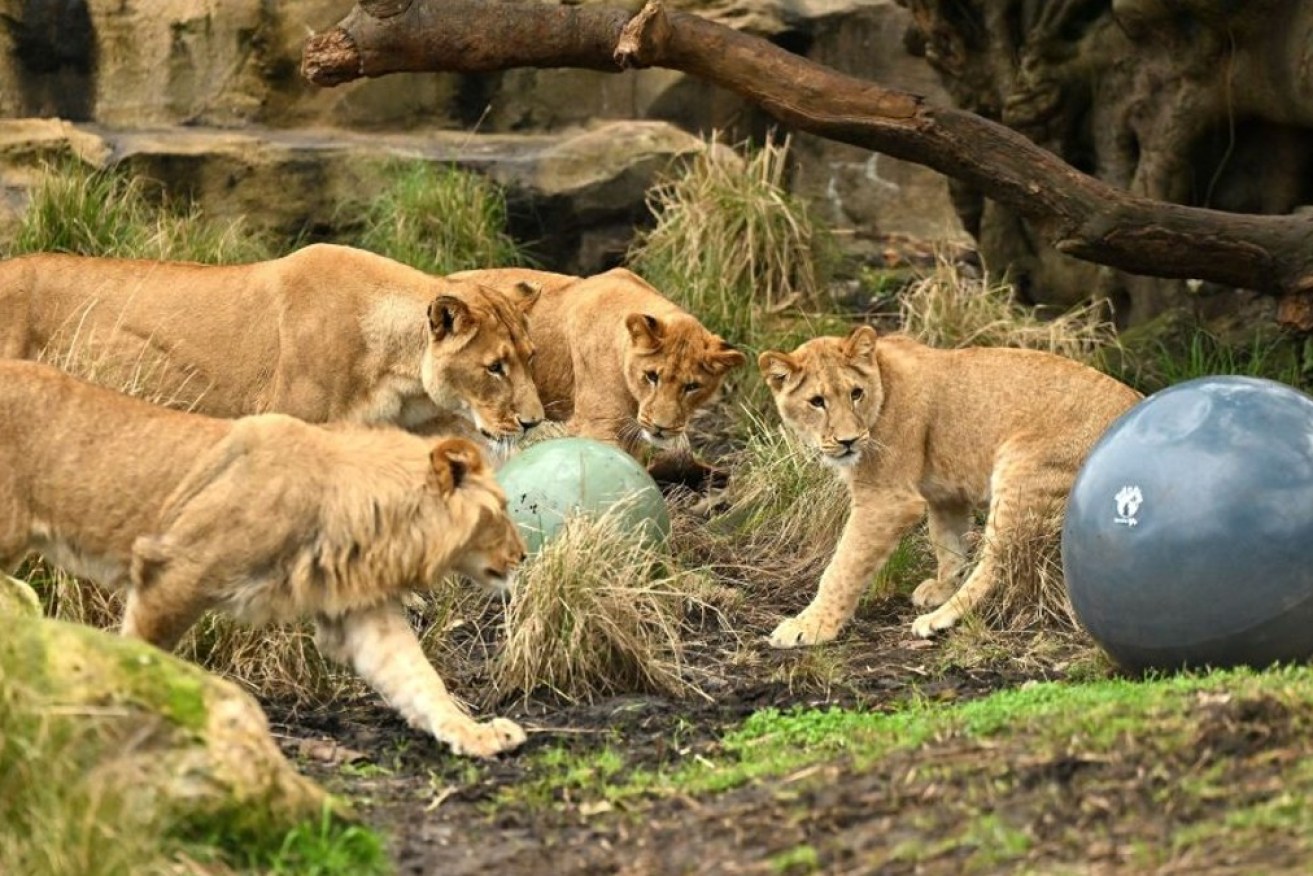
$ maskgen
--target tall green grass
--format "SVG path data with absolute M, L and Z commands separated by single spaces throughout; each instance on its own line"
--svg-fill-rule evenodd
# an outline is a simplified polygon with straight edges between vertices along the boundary
M 1171 385 L 1200 377 L 1218 375 L 1237 375 L 1270 379 L 1296 386 L 1301 384 L 1303 375 L 1297 358 L 1287 354 L 1279 338 L 1257 336 L 1245 345 L 1228 344 L 1206 330 L 1196 329 L 1183 349 L 1174 349 L 1163 343 L 1158 343 L 1133 381 L 1142 392 L 1153 392 Z
M 257 261 L 272 255 L 271 240 L 248 229 L 241 221 L 225 222 L 209 219 L 195 203 L 173 203 L 158 195 L 145 180 L 117 169 L 97 169 L 75 161 L 69 160 L 47 165 L 4 253 L 6 257 L 35 252 L 59 252 L 95 256 L 179 260 L 218 264 Z
M 359 230 L 351 237 L 354 244 L 432 274 L 442 275 L 462 270 L 528 264 L 527 255 L 507 231 L 507 206 L 503 189 L 487 177 L 452 165 L 438 165 L 420 161 L 392 163 L 385 168 L 386 186 L 370 200 L 353 208 L 359 211 Z
M 831 305 L 828 285 L 836 251 L 828 232 L 802 201 L 788 192 L 785 180 L 789 142 L 770 143 L 755 149 L 744 147 L 742 156 L 713 138 L 706 149 L 678 172 L 662 180 L 649 191 L 648 202 L 657 224 L 638 238 L 629 252 L 631 267 L 732 343 L 748 344 L 760 334 L 770 315 L 790 310 L 822 311 Z

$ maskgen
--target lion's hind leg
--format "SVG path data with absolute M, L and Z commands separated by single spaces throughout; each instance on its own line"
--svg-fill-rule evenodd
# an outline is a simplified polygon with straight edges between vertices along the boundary
M 953 625 L 989 595 L 999 579 L 1001 556 L 1008 541 L 1016 537 L 1030 515 L 1060 509 L 1075 475 L 1060 453 L 1048 451 L 1043 445 L 1027 447 L 1021 445 L 1001 453 L 991 481 L 991 500 L 977 563 L 961 586 L 933 611 L 918 616 L 911 625 L 914 636 L 926 638 Z
M 959 583 L 958 576 L 966 560 L 967 549 L 965 539 L 971 523 L 971 508 L 965 504 L 931 505 L 928 512 L 929 534 L 936 556 L 937 564 L 937 576 L 919 583 L 912 596 L 912 601 L 915 606 L 932 608 L 943 604 L 953 595 Z
M 442 680 L 429 662 L 398 604 L 385 603 L 372 608 L 353 611 L 334 618 L 318 617 L 316 642 L 321 652 L 332 659 L 348 664 L 413 726 L 427 731 L 446 744 L 457 754 L 487 758 L 519 746 L 527 739 L 523 729 L 510 720 L 499 718 L 480 724 L 464 712 L 448 692 Z

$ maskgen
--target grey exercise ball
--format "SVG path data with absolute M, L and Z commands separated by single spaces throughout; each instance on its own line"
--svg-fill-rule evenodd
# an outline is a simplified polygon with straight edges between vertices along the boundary
M 1313 654 L 1313 398 L 1283 384 L 1256 378 L 1221 376 L 1191 380 L 1151 395 L 1112 424 L 1087 456 L 1070 493 L 1062 537 L 1063 569 L 1076 617 L 1116 663 L 1130 670 L 1246 665 L 1260 667 L 1280 661 L 1303 661 Z

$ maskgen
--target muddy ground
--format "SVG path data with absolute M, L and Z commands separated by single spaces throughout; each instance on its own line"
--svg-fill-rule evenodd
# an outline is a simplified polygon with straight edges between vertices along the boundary
M 1034 630 L 969 639 L 959 630 L 927 643 L 909 636 L 916 610 L 904 593 L 869 599 L 838 642 L 812 651 L 775 652 L 764 640 L 776 621 L 803 606 L 813 593 L 818 568 L 813 563 L 781 586 L 780 569 L 761 569 L 762 593 L 689 623 L 685 672 L 706 695 L 677 698 L 635 693 L 574 703 L 546 694 L 494 704 L 486 702 L 489 658 L 497 644 L 500 606 L 489 602 L 483 618 L 452 633 L 453 662 L 438 668 L 457 695 L 477 704 L 480 718 L 498 714 L 517 720 L 531 732 L 524 748 L 475 767 L 404 723 L 367 690 L 325 709 L 264 702 L 280 744 L 304 771 L 354 802 L 365 821 L 382 831 L 399 874 L 740 873 L 1180 872 L 1185 873 L 1305 872 L 1306 860 L 1297 842 L 1275 841 L 1234 850 L 1222 838 L 1171 851 L 1178 830 L 1240 800 L 1269 798 L 1280 791 L 1281 775 L 1293 759 L 1313 754 L 1302 730 L 1313 719 L 1261 701 L 1226 703 L 1200 710 L 1193 747 L 1165 746 L 1150 738 L 1133 740 L 1112 755 L 1039 755 L 1022 740 L 982 744 L 954 736 L 856 771 L 842 759 L 780 779 L 754 783 L 717 795 L 665 797 L 609 808 L 594 794 L 557 793 L 548 805 L 499 801 L 501 793 L 545 777 L 534 755 L 552 747 L 587 753 L 607 747 L 623 753 L 627 770 L 661 767 L 716 753 L 721 733 L 763 707 L 834 706 L 889 711 L 914 699 L 959 703 L 1038 680 L 1086 679 L 1116 672 L 1086 636 L 1068 631 Z M 1176 790 L 1202 770 L 1235 793 L 1209 802 Z M 1025 851 L 993 860 L 978 849 L 1002 848 L 1024 833 Z M 676 529 L 700 526 L 688 504 L 676 502 Z M 999 836 L 963 837 L 964 825 L 998 824 Z M 727 586 L 753 589 L 753 571 L 739 569 Z
M 775 652 L 766 645 L 763 627 L 751 642 L 740 633 L 701 631 L 688 656 L 711 702 L 697 696 L 676 700 L 654 695 L 627 695 L 574 704 L 547 697 L 503 704 L 495 713 L 516 719 L 530 730 L 529 742 L 517 752 L 472 771 L 442 746 L 412 730 L 369 694 L 326 711 L 291 713 L 274 702 L 265 704 L 284 749 L 312 775 L 359 802 L 364 818 L 387 834 L 399 873 L 770 872 L 766 859 L 803 842 L 847 848 L 852 856 L 889 841 L 888 820 L 897 812 L 898 796 L 882 792 L 890 775 L 866 775 L 858 782 L 833 784 L 821 800 L 801 801 L 778 797 L 778 788 L 757 787 L 703 800 L 662 801 L 635 823 L 622 812 L 595 813 L 564 798 L 549 812 L 489 806 L 499 789 L 525 781 L 532 773 L 532 753 L 553 745 L 581 751 L 608 745 L 623 750 L 629 768 L 666 765 L 713 750 L 721 732 L 762 707 L 831 704 L 888 710 L 914 693 L 943 701 L 966 699 L 1056 673 L 1031 664 L 1027 671 L 1007 663 L 944 670 L 936 666 L 935 647 L 909 638 L 913 608 L 889 600 L 865 609 L 841 645 L 829 649 L 840 665 L 819 679 L 808 654 Z M 475 670 L 464 678 L 447 675 L 456 691 L 474 698 L 478 661 L 469 661 Z M 362 759 L 343 768 L 333 743 Z
M 1145 861 L 1144 849 L 1169 849 L 1179 829 L 1237 801 L 1269 798 L 1280 791 L 1283 772 L 1311 749 L 1302 729 L 1308 717 L 1266 700 L 1213 703 L 1199 711 L 1194 746 L 1162 746 L 1151 738 L 1137 739 L 1112 756 L 1040 756 L 1023 745 L 940 739 L 856 772 L 841 760 L 777 780 L 747 785 L 718 795 L 656 799 L 617 811 L 561 793 L 549 806 L 492 805 L 499 792 L 536 778 L 533 754 L 553 745 L 580 752 L 608 745 L 624 752 L 629 768 L 668 765 L 714 751 L 720 732 L 765 706 L 836 704 L 886 710 L 914 695 L 946 702 L 964 700 L 1037 679 L 1062 678 L 1066 666 L 1089 666 L 1090 645 L 1076 638 L 1047 650 L 1045 662 L 1000 655 L 964 666 L 944 659 L 942 642 L 930 646 L 908 639 L 911 607 L 887 600 L 870 605 L 837 648 L 843 680 L 825 690 L 799 669 L 807 655 L 772 652 L 762 639 L 746 645 L 730 636 L 703 635 L 693 659 L 710 660 L 733 650 L 736 664 L 712 690 L 713 701 L 630 695 L 577 704 L 538 700 L 506 704 L 496 710 L 531 728 L 524 749 L 476 769 L 405 725 L 369 695 L 327 711 L 293 715 L 269 703 L 274 730 L 305 771 L 356 802 L 365 820 L 385 833 L 397 871 L 406 874 L 739 873 L 1179 872 L 1184 873 L 1306 872 L 1307 859 L 1297 843 L 1276 838 L 1260 847 L 1230 848 L 1223 836 Z M 963 855 L 962 825 L 979 822 L 985 812 L 1029 838 L 1022 860 Z M 1199 772 L 1214 772 L 1233 793 L 1209 802 L 1175 790 Z M 780 858 L 801 846 L 814 851 L 790 868 Z M 469 696 L 477 677 L 452 679 Z M 1008 840 L 981 836 L 981 848 Z

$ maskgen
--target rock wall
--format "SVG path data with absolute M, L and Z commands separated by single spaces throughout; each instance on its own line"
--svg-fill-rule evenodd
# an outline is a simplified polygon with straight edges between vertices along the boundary
M 592 217 L 563 206 L 548 184 L 540 204 L 532 185 L 517 192 L 526 210 L 515 211 L 566 250 L 547 257 L 553 266 L 591 270 L 614 258 L 626 223 L 643 219 L 643 191 L 667 164 L 674 133 L 661 133 L 652 152 L 643 152 L 655 128 L 598 127 L 619 120 L 659 121 L 695 135 L 723 129 L 730 140 L 764 136 L 771 120 L 739 97 L 676 71 L 648 70 L 614 74 L 577 70 L 515 70 L 490 75 L 402 74 L 320 90 L 299 77 L 300 50 L 307 34 L 334 25 L 353 5 L 346 0 L 0 0 L 0 118 L 62 118 L 110 144 L 109 162 L 123 156 L 196 192 L 207 211 L 224 215 L 244 200 L 257 224 L 314 224 L 317 207 L 290 202 L 303 191 L 315 198 L 313 183 L 267 193 L 249 181 L 260 175 L 260 162 L 235 161 L 232 132 L 241 132 L 244 154 L 294 152 L 291 170 L 298 181 L 337 175 L 330 165 L 343 153 L 391 155 L 406 151 L 469 164 L 516 181 L 525 174 L 525 154 L 543 151 L 545 135 L 563 146 L 582 129 L 624 133 L 608 151 L 635 150 L 632 161 L 601 164 L 595 172 L 618 171 L 624 178 L 597 185 Z M 673 4 L 761 35 L 835 68 L 946 100 L 928 66 L 902 48 L 910 16 L 890 0 L 685 0 Z M 943 178 L 923 168 L 811 137 L 796 139 L 796 186 L 834 225 L 857 232 L 963 239 Z M 174 159 L 142 159 L 140 145 L 146 135 L 159 143 L 178 130 Z M 523 149 L 506 146 L 515 137 L 527 137 Z M 233 179 L 226 190 L 215 178 Z M 557 233 L 560 222 L 574 229 Z

